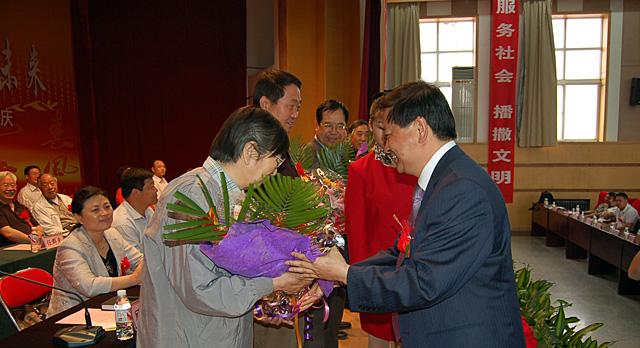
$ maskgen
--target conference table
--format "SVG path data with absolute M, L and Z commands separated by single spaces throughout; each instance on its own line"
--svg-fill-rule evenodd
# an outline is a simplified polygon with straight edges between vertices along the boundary
M 0 250 L 0 270 L 10 273 L 14 273 L 20 270 L 31 267 L 35 267 L 43 269 L 51 273 L 52 271 L 56 253 L 56 249 L 43 250 L 37 253 L 33 253 L 29 250 L 7 250 L 4 248 Z M 15 328 L 4 310 L 0 310 L 0 338 L 4 338 L 15 333 Z
M 618 295 L 635 295 L 640 294 L 640 282 L 630 279 L 627 272 L 633 257 L 640 251 L 640 247 L 632 235 L 625 236 L 614 230 L 607 224 L 594 221 L 590 218 L 580 219 L 576 214 L 572 214 L 562 209 L 547 209 L 540 205 L 532 209 L 532 223 L 531 234 L 535 236 L 544 236 L 546 245 L 552 247 L 565 246 L 565 258 L 570 259 L 588 259 L 587 273 L 592 275 L 616 273 L 618 280 Z
M 53 337 L 56 332 L 65 327 L 73 325 L 56 324 L 56 322 L 84 308 L 82 303 L 71 308 L 15 334 L 0 341 L 0 347 L 15 347 L 19 348 L 30 347 L 57 347 L 52 342 Z M 135 338 L 125 341 L 118 341 L 115 335 L 115 331 L 107 331 L 104 339 L 92 347 L 135 347 Z M 109 293 L 96 296 L 84 302 L 88 308 L 100 308 L 103 303 L 116 295 L 115 291 Z M 139 296 L 140 286 L 135 286 L 127 289 L 127 296 Z

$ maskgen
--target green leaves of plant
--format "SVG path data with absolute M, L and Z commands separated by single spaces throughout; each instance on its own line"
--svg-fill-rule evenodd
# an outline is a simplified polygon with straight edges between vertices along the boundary
M 540 347 L 555 347 L 606 348 L 614 343 L 606 342 L 599 345 L 597 341 L 585 336 L 601 327 L 603 323 L 594 323 L 575 332 L 576 325 L 580 320 L 576 317 L 566 317 L 564 308 L 572 305 L 565 300 L 556 300 L 557 306 L 551 303 L 549 290 L 554 284 L 545 280 L 531 280 L 531 269 L 526 266 L 515 271 L 515 278 L 516 282 L 521 314 L 532 328 Z
M 331 170 L 337 173 L 347 182 L 348 169 L 348 165 L 355 157 L 355 151 L 348 140 L 344 142 L 339 143 L 332 147 L 324 147 L 316 154 L 321 168 Z

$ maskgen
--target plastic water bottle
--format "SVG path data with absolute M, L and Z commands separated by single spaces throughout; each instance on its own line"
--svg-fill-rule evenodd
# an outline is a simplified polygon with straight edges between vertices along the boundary
M 545 208 L 549 208 L 549 202 L 548 198 L 544 198 L 544 206 Z
M 133 323 L 131 309 L 131 305 L 127 297 L 126 290 L 118 290 L 116 302 L 114 306 L 116 323 L 116 335 L 117 339 L 122 341 L 131 339 L 134 335 Z
M 576 207 L 576 212 L 579 213 L 580 211 L 580 207 L 579 203 Z

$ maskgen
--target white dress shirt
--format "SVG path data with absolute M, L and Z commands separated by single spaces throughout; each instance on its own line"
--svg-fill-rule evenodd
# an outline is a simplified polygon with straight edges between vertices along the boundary
M 22 188 L 19 192 L 17 196 L 17 201 L 26 207 L 33 213 L 33 207 L 36 202 L 43 196 L 39 188 L 35 186 L 30 183 L 26 183 L 28 184 Z
M 452 148 L 457 145 L 454 140 L 448 142 L 442 146 L 436 151 L 432 157 L 426 164 L 423 168 L 420 175 L 418 180 L 418 184 L 422 190 L 426 191 L 427 186 L 434 171 L 438 163 L 445 154 Z
M 142 253 L 142 246 L 141 242 L 144 231 L 153 214 L 153 210 L 148 207 L 145 211 L 145 215 L 143 216 L 130 205 L 126 199 L 114 210 L 112 227 L 119 231 L 124 239 Z
M 167 187 L 168 183 L 164 178 L 165 177 L 161 178 L 155 175 L 153 175 L 154 186 L 155 186 L 157 190 L 157 194 L 158 198 L 159 198 L 163 190 Z
M 52 204 L 42 193 L 39 198 L 35 203 L 32 209 L 32 213 L 34 217 L 43 228 L 46 235 L 61 234 L 65 232 L 60 218 L 60 213 L 57 206 L 53 205 L 61 205 L 66 210 L 71 203 L 72 198 L 63 194 L 58 194 L 55 200 Z

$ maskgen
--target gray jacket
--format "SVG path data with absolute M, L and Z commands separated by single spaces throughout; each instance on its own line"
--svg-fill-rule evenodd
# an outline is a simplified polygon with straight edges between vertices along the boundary
M 79 293 L 85 300 L 100 294 L 111 292 L 112 281 L 96 247 L 83 227 L 80 227 L 70 234 L 57 249 L 53 272 L 55 286 Z M 131 266 L 126 274 L 131 274 L 136 268 L 143 257 L 139 251 L 125 241 L 117 230 L 111 228 L 103 232 L 117 261 L 118 274 L 121 274 L 120 263 L 125 256 L 129 259 Z M 53 290 L 51 299 L 47 313 L 48 318 L 79 303 L 78 299 L 74 296 L 57 290 Z
M 182 244 L 163 241 L 163 226 L 178 221 L 168 217 L 166 204 L 175 201 L 172 193 L 179 191 L 187 195 L 206 210 L 207 206 L 196 175 L 200 176 L 211 193 L 217 207 L 222 207 L 221 191 L 219 180 L 220 167 L 210 156 L 201 167 L 186 173 L 171 182 L 161 195 L 154 214 L 143 236 L 143 249 L 146 256 L 141 291 L 143 303 L 138 326 L 144 328 L 137 333 L 137 343 L 139 347 L 225 347 L 252 347 L 252 308 L 258 299 L 272 291 L 272 280 L 268 278 L 248 278 L 232 275 L 217 266 L 200 251 L 198 244 Z M 227 177 L 227 184 L 231 197 L 239 197 L 244 193 Z

